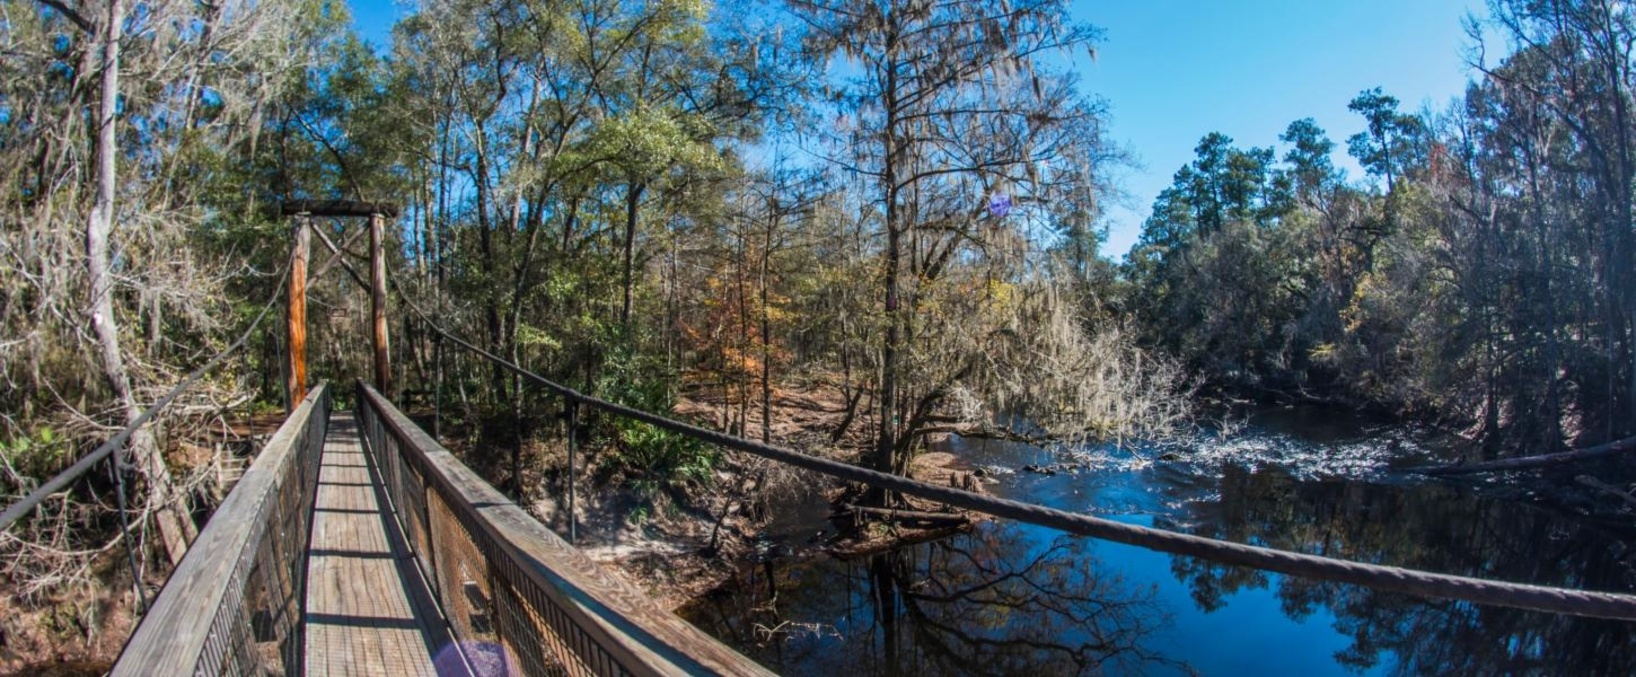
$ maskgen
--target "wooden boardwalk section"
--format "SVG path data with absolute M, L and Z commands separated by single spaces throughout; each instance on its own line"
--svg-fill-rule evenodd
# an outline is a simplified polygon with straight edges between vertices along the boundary
M 376 390 L 359 383 L 356 412 L 331 412 L 331 387 L 321 383 L 294 409 L 208 523 L 134 632 L 113 671 L 113 676 L 283 674 L 340 675 L 667 675 L 683 674 L 770 675 L 765 669 L 654 604 L 646 593 L 603 570 L 470 470 Z
M 436 675 L 467 674 L 466 664 L 409 551 L 373 461 L 363 452 L 356 423 L 350 414 L 340 412 L 332 419 L 322 454 L 307 564 L 308 582 L 305 611 L 306 637 L 306 674 L 321 677 L 327 675 Z

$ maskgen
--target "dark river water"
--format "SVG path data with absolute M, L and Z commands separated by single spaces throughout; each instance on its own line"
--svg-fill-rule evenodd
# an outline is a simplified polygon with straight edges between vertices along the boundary
M 963 535 L 852 561 L 802 553 L 744 569 L 736 580 L 680 610 L 685 618 L 776 671 L 790 675 L 1327 674 L 1636 674 L 1636 625 L 1418 598 L 1237 568 L 1006 522 L 988 522 Z M 1395 427 L 1374 425 L 1328 411 L 1263 411 L 1229 435 L 1204 434 L 1182 443 L 1129 449 L 1106 446 L 1055 453 L 1019 444 L 955 439 L 947 447 L 967 464 L 995 471 L 994 494 L 1171 530 L 1335 557 L 1495 579 L 1613 591 L 1636 591 L 1636 534 L 1627 523 L 1591 521 L 1567 511 L 1535 507 L 1524 496 L 1397 475 L 1389 468 L 1423 459 L 1438 443 Z M 796 551 L 820 525 L 821 498 L 771 530 Z M 1070 465 L 1075 469 L 1049 476 L 1015 470 L 1027 464 Z

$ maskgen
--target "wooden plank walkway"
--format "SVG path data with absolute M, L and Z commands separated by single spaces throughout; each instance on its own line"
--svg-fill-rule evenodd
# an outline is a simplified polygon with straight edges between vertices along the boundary
M 452 636 L 410 554 L 373 463 L 362 450 L 356 422 L 349 413 L 339 412 L 332 418 L 323 451 L 308 558 L 308 585 L 306 605 L 306 675 L 436 675 L 467 674 L 465 662 L 454 647 Z

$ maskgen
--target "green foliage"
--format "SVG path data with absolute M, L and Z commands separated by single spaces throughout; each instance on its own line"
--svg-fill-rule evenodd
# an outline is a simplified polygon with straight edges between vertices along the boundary
M 1126 258 L 1125 275 L 1135 283 L 1134 300 L 1150 341 L 1167 349 L 1216 383 L 1252 394 L 1296 399 L 1346 397 L 1401 406 L 1424 402 L 1425 384 L 1409 385 L 1404 379 L 1411 356 L 1398 339 L 1417 316 L 1413 290 L 1424 271 L 1419 247 L 1429 246 L 1389 224 L 1413 222 L 1425 213 L 1424 192 L 1406 188 L 1386 197 L 1344 185 L 1326 156 L 1333 145 L 1310 119 L 1292 123 L 1280 139 L 1291 145 L 1279 167 L 1272 148 L 1237 150 L 1222 134 L 1207 135 L 1198 147 L 1199 158 L 1178 173 L 1176 185 L 1160 194 L 1138 247 Z
M 1290 169 L 1282 173 L 1295 195 L 1309 205 L 1315 203 L 1324 188 L 1337 183 L 1337 173 L 1330 158 L 1334 145 L 1311 117 L 1292 122 L 1279 139 L 1291 146 L 1282 159 Z
M 623 417 L 608 417 L 608 425 L 614 445 L 612 456 L 613 469 L 623 478 L 625 486 L 635 491 L 648 508 L 660 505 L 663 499 L 683 496 L 687 488 L 708 485 L 720 460 L 720 450 L 695 439 Z M 598 392 L 611 401 L 645 411 L 667 414 L 675 404 L 675 376 L 651 358 L 638 355 L 627 349 L 619 349 L 610 357 L 598 377 Z M 641 517 L 633 515 L 634 521 L 641 521 Z
M 1273 169 L 1274 150 L 1270 148 L 1239 149 L 1232 145 L 1232 138 L 1213 132 L 1202 138 L 1196 148 L 1196 159 L 1176 172 L 1172 186 L 1161 191 L 1156 200 L 1150 218 L 1145 222 L 1140 245 L 1173 248 L 1185 245 L 1190 239 L 1213 236 L 1232 222 L 1252 222 L 1265 226 L 1286 215 L 1291 209 L 1288 181 Z
M 1348 150 L 1365 168 L 1370 174 L 1387 178 L 1388 190 L 1395 188 L 1395 178 L 1402 176 L 1407 169 L 1424 165 L 1425 152 L 1423 140 L 1426 125 L 1419 117 L 1397 113 L 1398 99 L 1386 94 L 1378 87 L 1361 93 L 1349 103 L 1348 109 L 1361 115 L 1366 119 L 1366 130 L 1348 138 Z
M 1327 159 L 1333 145 L 1310 120 L 1297 121 L 1279 138 L 1288 145 L 1281 167 L 1271 167 L 1269 151 L 1237 151 L 1218 133 L 1201 140 L 1197 156 L 1158 197 L 1139 243 L 1123 267 L 1149 342 L 1173 351 L 1217 383 L 1251 395 L 1350 402 L 1435 415 L 1482 436 L 1491 452 L 1503 446 L 1550 451 L 1574 436 L 1586 444 L 1636 432 L 1636 277 L 1636 239 L 1630 226 L 1635 162 L 1626 151 L 1634 133 L 1619 112 L 1635 87 L 1627 56 L 1597 51 L 1631 36 L 1632 9 L 1587 3 L 1554 5 L 1494 3 L 1505 31 L 1526 47 L 1505 59 L 1443 116 L 1402 114 L 1396 99 L 1372 88 L 1350 102 L 1367 129 L 1347 140 L 1348 151 L 1386 185 L 1344 182 Z M 1611 63 L 1627 74 L 1590 91 L 1566 86 Z M 1245 209 L 1239 186 L 1261 185 L 1263 210 Z
M 881 213 L 866 223 L 876 241 L 877 299 L 884 299 L 884 316 L 878 324 L 878 420 L 902 423 L 879 426 L 872 465 L 878 470 L 901 473 L 930 416 L 981 356 L 970 350 L 981 343 L 947 338 L 948 333 L 922 329 L 943 320 L 931 299 L 950 292 L 956 268 L 1010 281 L 1036 260 L 1025 255 L 1034 241 L 1034 223 L 1071 237 L 1082 253 L 1099 212 L 1096 201 L 1107 186 L 1102 170 L 1121 157 L 1102 136 L 1103 105 L 1079 92 L 1074 77 L 1057 70 L 1051 55 L 1093 50 L 1100 31 L 1073 19 L 1067 3 L 1057 0 L 1022 0 L 1000 6 L 969 0 L 935 3 L 835 0 L 791 5 L 811 30 L 807 46 L 848 76 L 835 79 L 831 100 L 837 120 L 828 159 L 861 181 L 857 205 L 878 205 Z
M 0 442 L 0 460 L 16 475 L 35 478 L 48 477 L 66 465 L 71 449 L 69 440 L 59 435 L 51 427 L 43 426 L 34 430 L 32 434 L 25 434 Z
M 639 103 L 634 108 L 602 122 L 592 133 L 583 152 L 591 157 L 606 158 L 630 175 L 644 178 L 661 172 L 684 169 L 705 170 L 719 170 L 723 164 L 718 152 L 709 142 L 713 131 L 708 121 L 701 116 L 678 110 L 669 110 Z

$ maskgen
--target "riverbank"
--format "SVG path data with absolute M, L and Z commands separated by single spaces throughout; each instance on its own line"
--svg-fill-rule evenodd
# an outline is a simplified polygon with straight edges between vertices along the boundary
M 689 498 L 691 504 L 652 512 L 639 521 L 628 519 L 637 501 L 631 492 L 602 487 L 581 498 L 578 546 L 595 561 L 623 572 L 666 608 L 675 609 L 732 579 L 743 566 L 774 558 L 787 560 L 821 556 L 858 557 L 903 545 L 943 537 L 968 528 L 972 520 L 959 513 L 945 513 L 947 518 L 907 520 L 899 526 L 849 530 L 833 523 L 832 508 L 844 502 L 842 484 L 822 475 L 793 469 L 745 454 L 728 452 L 707 489 Z M 817 378 L 772 390 L 768 441 L 776 446 L 855 464 L 872 442 L 874 416 L 860 407 L 848 421 L 846 393 L 838 386 Z M 697 388 L 683 393 L 671 413 L 680 418 L 736 428 L 743 417 L 742 435 L 753 440 L 762 438 L 759 397 L 747 404 L 725 399 L 719 389 Z M 918 454 L 910 473 L 918 480 L 939 484 L 982 489 L 969 464 L 947 451 Z M 541 498 L 531 506 L 536 515 L 563 531 L 565 510 L 559 501 Z M 911 498 L 901 509 L 926 516 L 940 513 L 944 507 Z M 837 438 L 833 432 L 845 424 L 848 430 Z

